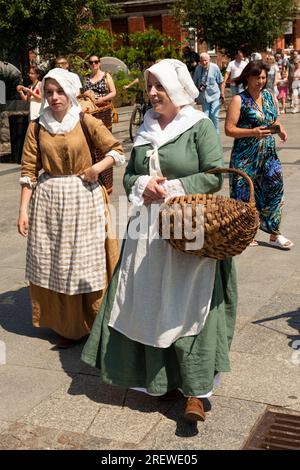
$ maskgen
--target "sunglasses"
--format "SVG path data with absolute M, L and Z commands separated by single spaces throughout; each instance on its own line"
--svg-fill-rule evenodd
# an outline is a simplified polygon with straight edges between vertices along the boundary
M 90 59 L 89 64 L 93 65 L 91 64 L 97 64 L 101 61 L 97 60 L 93 60 L 95 61 L 91 60 Z
M 59 66 L 60 65 L 65 65 L 68 63 L 66 62 L 58 62 L 55 64 Z

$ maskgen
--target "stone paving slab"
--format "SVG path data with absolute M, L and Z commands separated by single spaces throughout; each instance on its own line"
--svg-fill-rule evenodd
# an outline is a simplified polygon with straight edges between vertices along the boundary
M 79 433 L 48 428 L 44 426 L 37 426 L 18 422 L 13 424 L 0 434 L 0 449 L 3 450 L 103 450 L 109 448 L 121 449 L 123 444 L 116 442 L 112 442 L 107 439 L 99 439 L 93 436 L 88 435 L 84 433 Z
M 263 324 L 255 324 L 251 323 L 246 325 L 235 337 L 232 344 L 231 352 L 247 353 L 264 356 L 272 356 L 270 357 L 279 356 L 288 359 L 291 357 L 291 352 L 288 347 L 290 342 L 286 335 L 279 332 L 275 329 L 270 329 Z
M 11 424 L 10 422 L 6 421 L 0 420 L 0 433 L 1 433 L 8 428 Z
M 44 400 L 30 411 L 27 415 L 21 417 L 19 421 L 23 423 L 66 431 L 71 431 L 81 433 L 85 433 L 92 424 L 100 408 L 105 404 L 113 413 L 114 408 L 119 409 L 123 403 L 125 391 L 119 388 L 109 386 L 104 384 L 100 384 L 99 378 L 91 376 L 80 375 L 78 374 L 64 386 L 52 394 L 48 399 Z M 108 425 L 112 425 L 111 419 Z
M 266 408 L 264 404 L 218 396 L 215 396 L 209 399 L 211 406 L 211 411 L 206 413 L 206 421 L 200 423 L 196 426 L 185 423 L 183 419 L 178 419 L 184 408 L 184 400 L 182 400 L 175 405 L 159 423 L 158 425 L 138 447 L 140 449 L 163 450 L 184 450 L 188 448 L 190 450 L 209 450 L 240 449 L 247 438 L 251 429 Z
M 32 408 L 45 400 L 61 385 L 70 381 L 70 378 L 62 372 L 43 370 L 30 367 L 11 366 L 7 365 L 0 365 L 0 420 L 9 421 L 13 421 L 18 419 L 25 414 L 29 412 Z
M 1 307 L 1 293 L 6 293 L 10 291 L 12 284 L 16 290 L 24 288 L 27 288 L 28 283 L 24 280 L 24 267 L 12 268 L 6 266 L 8 265 L 2 266 L 0 262 L 0 309 Z M 23 260 L 23 256 L 20 260 L 20 256 L 16 256 L 17 261 L 20 261 L 19 266 Z M 0 255 L 1 257 L 1 252 Z
M 267 304 L 261 308 L 256 317 L 254 323 L 263 327 L 277 331 L 291 339 L 295 339 L 300 338 L 300 293 L 298 294 L 285 294 L 277 295 Z
M 83 346 L 83 342 L 67 350 L 61 350 L 57 348 L 55 344 L 58 336 L 50 330 L 40 329 L 31 338 L 25 335 L 19 336 L 7 331 L 1 334 L 1 340 L 5 342 L 6 346 L 6 364 L 11 365 L 38 368 L 51 371 L 52 370 L 61 371 L 67 374 L 72 374 L 81 373 L 87 375 L 99 376 L 98 371 L 82 362 L 80 358 Z
M 247 400 L 260 403 L 294 409 L 299 409 L 300 403 L 300 383 L 299 364 L 293 364 L 287 354 L 276 353 L 272 356 L 256 354 L 235 352 L 231 352 L 231 373 L 222 375 L 221 383 L 216 392 L 219 395 L 243 400 Z
M 160 402 L 157 398 L 148 396 L 141 392 L 137 392 L 129 390 L 126 396 L 126 400 L 123 407 L 101 407 L 89 431 L 91 435 L 101 438 L 106 438 L 119 442 L 126 439 L 126 443 L 138 445 L 148 434 L 153 432 L 153 428 L 158 424 L 162 417 L 173 404 L 164 402 Z M 115 422 L 115 426 L 111 425 Z
M 65 350 L 59 350 L 56 346 L 58 335 L 54 332 L 46 328 L 36 328 L 32 326 L 31 315 L 31 311 L 28 288 L 24 287 L 21 289 L 0 294 L 0 303 L 1 317 L 0 322 L 2 327 L 1 334 L 1 340 L 5 342 L 6 346 L 6 364 L 13 365 L 38 368 L 48 370 L 56 370 L 74 374 L 78 372 L 93 375 L 98 375 L 97 370 L 88 366 L 80 360 L 81 353 L 84 343 L 84 341 L 72 348 Z

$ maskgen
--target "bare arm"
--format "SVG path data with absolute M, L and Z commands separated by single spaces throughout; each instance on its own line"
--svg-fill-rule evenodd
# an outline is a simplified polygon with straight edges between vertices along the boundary
M 18 223 L 18 230 L 21 235 L 25 237 L 27 237 L 28 233 L 28 207 L 29 203 L 32 193 L 32 189 L 27 185 L 22 185 L 21 194 Z
M 240 117 L 241 102 L 241 98 L 238 94 L 232 98 L 232 99 L 230 104 L 228 110 L 225 123 L 225 135 L 236 138 L 253 137 L 260 139 L 272 134 L 266 127 L 261 126 L 253 128 L 242 128 L 236 127 Z
M 272 124 L 275 125 L 279 125 L 280 127 L 280 131 L 278 134 L 281 140 L 281 142 L 286 142 L 288 137 L 287 133 L 282 124 L 276 118 L 276 121 Z M 278 102 L 276 99 L 273 93 L 272 92 L 272 97 L 274 105 L 276 107 L 278 114 L 279 112 Z
M 124 85 L 123 89 L 128 89 L 134 85 L 134 84 L 139 83 L 139 78 L 134 79 L 133 81 L 126 85 Z
M 25 90 L 27 94 L 27 96 L 30 95 L 32 96 L 37 100 L 41 102 L 41 98 L 40 94 L 38 94 L 30 89 L 31 88 L 25 88 Z
M 225 90 L 222 88 L 224 88 L 223 86 L 223 82 L 219 84 L 220 94 L 221 99 L 224 101 L 225 99 Z
M 26 94 L 24 89 L 26 88 L 22 85 L 18 85 L 16 88 L 17 92 L 20 94 L 21 100 L 27 101 L 28 99 L 27 94 Z
M 275 71 L 274 86 L 274 87 L 277 86 L 278 82 L 279 82 L 281 77 L 280 78 L 280 73 L 277 71 Z
M 17 88 L 18 93 L 19 91 L 22 100 L 27 100 L 27 102 L 30 96 L 36 97 L 35 98 L 39 101 L 41 101 L 41 96 L 35 92 L 33 91 L 28 87 L 26 87 L 22 85 L 18 85 Z
M 221 84 L 221 95 L 224 96 L 225 96 L 225 91 L 226 83 L 230 75 L 230 73 L 229 72 L 225 72 L 224 79 L 222 83 Z

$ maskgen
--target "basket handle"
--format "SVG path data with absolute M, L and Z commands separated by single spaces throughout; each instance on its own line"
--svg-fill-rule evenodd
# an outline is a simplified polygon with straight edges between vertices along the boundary
M 248 181 L 250 195 L 249 198 L 249 203 L 255 204 L 254 188 L 253 183 L 251 179 L 247 174 L 240 170 L 233 168 L 214 168 L 204 172 L 207 173 L 214 174 L 227 173 L 231 173 L 236 174 L 246 179 L 247 183 Z

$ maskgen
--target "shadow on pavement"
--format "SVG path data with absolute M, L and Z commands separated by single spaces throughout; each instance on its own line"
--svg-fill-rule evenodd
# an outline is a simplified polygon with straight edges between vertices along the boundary
M 281 314 L 268 317 L 258 320 L 252 322 L 252 323 L 268 327 L 267 323 L 270 322 L 283 319 L 286 319 L 287 324 L 292 328 L 296 330 L 296 335 L 286 334 L 286 338 L 290 340 L 288 344 L 291 348 L 295 349 L 295 345 L 294 342 L 300 342 L 300 307 L 295 310 Z
M 21 336 L 34 337 L 44 339 L 55 345 L 57 335 L 49 329 L 43 328 L 36 328 L 32 325 L 31 318 L 31 307 L 28 288 L 24 287 L 14 291 L 10 291 L 0 294 L 0 326 L 5 330 Z
M 101 383 L 97 369 L 84 364 L 80 359 L 85 339 L 70 349 L 60 350 L 56 348 L 57 334 L 49 329 L 45 328 L 36 328 L 32 326 L 31 317 L 31 307 L 28 288 L 24 287 L 20 289 L 0 294 L 0 325 L 4 330 L 13 334 L 33 338 L 39 338 L 51 344 L 50 348 L 45 345 L 45 350 L 55 351 L 59 352 L 59 359 L 63 370 L 72 380 L 67 391 L 69 395 L 82 395 L 97 403 L 129 408 L 144 413 L 153 413 L 158 412 L 176 422 L 176 435 L 182 437 L 191 437 L 199 433 L 197 425 L 186 423 L 182 417 L 185 406 L 185 398 L 168 402 L 162 402 L 157 398 L 137 391 Z M 206 399 L 204 405 L 206 411 L 211 410 L 210 402 Z M 47 368 L 47 363 L 41 363 L 42 368 Z M 45 351 L 49 361 L 49 352 Z M 35 353 L 40 354 L 41 348 Z M 26 349 L 22 352 L 26 356 Z

